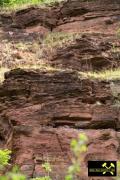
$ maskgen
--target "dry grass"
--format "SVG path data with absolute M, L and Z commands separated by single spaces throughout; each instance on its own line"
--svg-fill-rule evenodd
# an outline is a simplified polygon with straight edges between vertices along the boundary
M 108 80 L 106 81 L 113 80 L 120 80 L 120 68 L 119 68 L 115 70 L 108 70 L 100 72 L 87 72 L 85 73 L 81 72 L 77 72 L 79 77 L 81 77 L 81 76 L 85 78 L 100 80 Z M 40 65 L 36 64 L 30 64 L 26 65 L 20 65 L 15 67 L 15 68 L 19 68 L 32 70 L 35 69 L 33 70 L 38 70 L 47 71 L 51 73 L 65 71 L 73 71 L 70 69 L 62 69 L 53 67 L 48 64 L 38 64 Z M 11 69 L 3 67 L 1 67 L 0 70 L 0 82 L 1 84 L 4 80 L 4 73 L 10 70 L 11 70 Z
M 47 62 L 48 58 L 55 53 L 57 48 L 61 48 L 65 46 L 70 43 L 71 45 L 72 41 L 74 44 L 74 40 L 80 37 L 80 34 L 74 33 L 49 33 L 44 39 L 40 39 L 40 37 L 30 42 L 24 42 L 22 41 L 18 42 L 3 40 L 0 46 L 1 51 L 0 52 L 0 66 L 2 67 L 15 68 L 18 66 L 26 65 L 24 66 L 31 65 L 41 65 L 41 62 L 43 65 L 43 62 Z
M 33 70 L 31 69 L 38 70 L 43 70 L 44 72 L 44 70 L 52 73 L 53 72 L 60 71 L 64 71 L 64 69 L 57 68 L 53 67 L 48 64 L 43 64 L 45 63 L 41 64 L 43 63 L 39 64 L 34 64 L 22 65 L 15 67 L 17 68 L 26 69 Z
M 81 34 L 79 33 L 67 33 L 61 32 L 58 32 L 54 33 L 49 33 L 43 41 L 43 45 L 45 45 L 45 46 L 54 48 L 55 47 L 62 47 L 67 44 L 73 42 L 75 42 L 73 41 L 81 36 Z
M 17 68 L 30 69 L 39 69 L 49 71 L 49 72 L 62 71 L 69 70 L 67 69 L 61 69 L 53 67 L 52 67 L 47 63 L 47 59 L 51 54 L 53 55 L 57 48 L 61 48 L 73 43 L 74 45 L 75 40 L 80 38 L 81 34 L 73 33 L 50 33 L 42 40 L 38 38 L 38 39 L 31 42 L 23 42 L 21 41 L 16 43 L 11 41 L 10 42 L 7 40 L 3 40 L 0 44 L 0 50 L 1 48 L 0 55 L 0 81 L 1 83 L 4 79 L 4 72 L 8 71 L 8 70 Z M 78 76 L 82 76 L 86 78 L 94 79 L 107 80 L 113 80 L 120 79 L 120 68 L 113 70 L 107 70 L 99 72 L 84 72 L 86 73 L 81 72 L 77 72 Z
M 41 39 L 34 40 L 31 42 L 25 42 L 19 41 L 21 42 L 8 41 L 7 39 L 3 39 L 0 44 L 0 50 L 1 48 L 0 55 L 0 81 L 1 83 L 4 79 L 4 72 L 8 71 L 8 70 L 17 68 L 30 69 L 39 69 L 46 70 L 51 72 L 58 71 L 62 71 L 62 69 L 54 68 L 47 64 L 47 58 L 59 47 L 65 46 L 65 45 L 70 43 L 80 36 L 81 35 L 79 35 L 75 33 L 51 33 L 47 35 L 44 40 L 41 41 Z
M 36 70 L 46 71 L 50 73 L 58 72 L 65 71 L 64 69 L 56 68 L 53 67 L 47 64 L 38 64 L 40 65 L 36 64 L 31 64 L 33 65 L 29 64 L 27 65 L 19 65 L 13 68 L 9 69 L 10 68 L 1 67 L 0 70 L 0 85 L 4 80 L 4 74 L 9 71 L 15 69 L 19 68 L 23 69 Z
M 0 70 L 0 82 L 1 84 L 4 80 L 4 73 L 10 70 L 7 68 L 1 67 Z
M 90 72 L 82 73 L 84 72 L 79 72 L 79 74 L 84 76 L 84 77 L 93 79 L 108 80 L 115 80 L 120 79 L 120 68 L 116 69 L 113 70 L 111 69 L 112 70 L 107 70 L 99 72 Z

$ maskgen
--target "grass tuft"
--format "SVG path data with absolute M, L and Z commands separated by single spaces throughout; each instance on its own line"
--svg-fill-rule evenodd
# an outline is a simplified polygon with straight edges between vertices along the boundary
M 113 70 L 111 69 L 112 70 L 107 70 L 99 72 L 90 72 L 82 73 L 84 72 L 79 72 L 79 74 L 84 76 L 84 77 L 93 79 L 108 80 L 115 80 L 120 79 L 120 68 L 116 69 Z
M 4 73 L 10 70 L 10 69 L 3 67 L 1 67 L 0 70 L 0 82 L 1 84 L 4 80 Z
M 12 9 L 17 10 L 24 8 L 25 8 L 32 5 L 47 6 L 57 4 L 55 3 L 60 3 L 61 1 L 65 1 L 63 0 L 0 0 L 0 7 L 7 10 L 14 10 Z
M 43 44 L 47 45 L 45 46 L 52 47 L 50 46 L 54 47 L 58 47 L 56 46 L 62 47 L 64 44 L 72 42 L 76 39 L 80 37 L 82 35 L 79 33 L 72 33 L 58 32 L 55 33 L 54 31 L 53 33 L 49 33 L 43 41 Z

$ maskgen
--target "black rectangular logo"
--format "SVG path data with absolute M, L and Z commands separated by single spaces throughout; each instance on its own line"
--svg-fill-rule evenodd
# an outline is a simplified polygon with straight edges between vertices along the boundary
M 117 176 L 117 162 L 115 161 L 88 161 L 88 176 Z

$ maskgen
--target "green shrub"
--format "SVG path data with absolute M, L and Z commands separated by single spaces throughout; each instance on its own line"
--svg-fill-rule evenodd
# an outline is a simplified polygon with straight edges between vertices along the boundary
M 0 5 L 3 6 L 5 4 L 9 4 L 10 0 L 0 0 Z
M 11 155 L 11 151 L 7 149 L 3 150 L 0 150 L 0 169 L 1 169 L 8 165 L 9 163 L 10 157 L 11 159 L 10 153 Z
M 81 155 L 87 151 L 87 147 L 86 144 L 88 140 L 86 135 L 81 133 L 78 135 L 78 139 L 73 139 L 71 142 L 71 149 L 73 153 L 72 161 L 72 165 L 68 168 L 68 173 L 66 177 L 65 176 L 65 180 L 73 180 L 79 178 L 79 176 L 81 169 L 81 163 L 83 159 L 82 158 L 83 156 Z
M 10 171 L 12 172 L 7 172 L 5 175 L 1 176 L 0 175 L 0 180 L 26 180 L 26 179 L 25 175 L 21 174 L 19 169 L 18 166 L 14 166 L 12 170 Z
M 79 177 L 80 171 L 81 169 L 82 153 L 85 153 L 87 150 L 86 141 L 87 143 L 87 138 L 85 134 L 79 134 L 78 139 L 73 139 L 71 142 L 71 149 L 73 153 L 72 164 L 69 168 L 67 174 L 65 178 L 65 180 L 73 180 Z M 9 172 L 2 176 L 0 176 L 0 180 L 27 180 L 26 176 L 20 173 L 20 172 L 17 166 L 14 166 L 11 172 Z M 9 164 L 10 157 L 11 151 L 7 150 L 0 150 L 0 164 L 4 167 Z M 52 180 L 50 176 L 50 172 L 52 171 L 51 166 L 49 162 L 45 162 L 42 166 L 45 170 L 46 172 L 46 176 L 42 177 L 39 177 L 33 178 L 30 180 Z
M 53 3 L 63 1 L 61 0 L 0 0 L 0 6 L 14 6 L 28 4 L 52 4 Z
M 45 170 L 47 174 L 46 176 L 42 177 L 33 178 L 30 180 L 52 180 L 50 177 L 49 173 L 52 171 L 50 163 L 46 162 L 43 164 L 42 165 L 42 166 Z

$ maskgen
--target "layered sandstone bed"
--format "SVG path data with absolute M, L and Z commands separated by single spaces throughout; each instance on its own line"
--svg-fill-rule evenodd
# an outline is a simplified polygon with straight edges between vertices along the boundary
M 86 133 L 89 139 L 88 146 L 88 151 L 85 155 L 84 160 L 84 178 L 80 177 L 87 180 L 87 160 L 119 160 L 119 138 L 120 118 L 119 107 L 114 105 L 114 98 L 110 86 L 111 82 L 97 81 L 83 78 L 76 73 L 71 71 L 56 72 L 30 71 L 17 69 L 6 74 L 6 79 L 0 89 L 1 115 L 1 149 L 4 145 L 12 148 L 13 152 L 13 162 L 19 164 L 24 172 L 30 177 L 38 176 L 44 173 L 40 166 L 46 159 L 48 157 L 53 168 L 52 174 L 53 178 L 62 179 L 68 165 L 70 164 L 71 156 L 69 144 L 72 138 L 77 137 L 78 133 L 82 132 Z M 120 81 L 114 81 L 115 85 L 120 86 Z
M 98 0 L 89 2 L 77 0 L 69 0 L 53 7 L 45 8 L 41 8 L 33 7 L 19 11 L 11 15 L 1 14 L 1 21 L 2 25 L 1 32 L 1 39 L 7 39 L 12 42 L 21 41 L 32 41 L 40 36 L 44 39 L 46 34 L 50 32 L 76 32 L 80 34 L 74 41 L 55 49 L 54 53 L 49 55 L 46 50 L 44 60 L 56 69 L 52 70 L 48 69 L 28 70 L 23 70 L 19 68 L 11 71 L 5 74 L 5 80 L 0 87 L 0 148 L 11 148 L 13 152 L 12 163 L 18 163 L 21 169 L 29 178 L 44 175 L 45 173 L 41 166 L 48 157 L 53 170 L 50 176 L 54 179 L 63 180 L 67 167 L 70 165 L 72 156 L 70 150 L 70 143 L 71 139 L 76 137 L 81 132 L 85 132 L 89 140 L 88 145 L 88 150 L 84 157 L 84 161 L 82 165 L 83 170 L 79 180 L 93 179 L 98 180 L 99 178 L 91 178 L 87 176 L 87 164 L 88 160 L 119 160 L 120 158 L 120 108 L 116 101 L 120 103 L 120 80 L 97 80 L 83 77 L 79 72 L 82 71 L 84 72 L 94 70 L 98 71 L 117 68 L 120 66 L 120 55 L 119 50 L 120 46 L 120 42 L 116 34 L 119 27 L 120 11 L 120 0 L 113 1 L 109 0 L 99 1 Z M 113 178 L 100 178 L 106 180 Z M 117 48 L 117 51 L 114 51 L 113 47 Z

